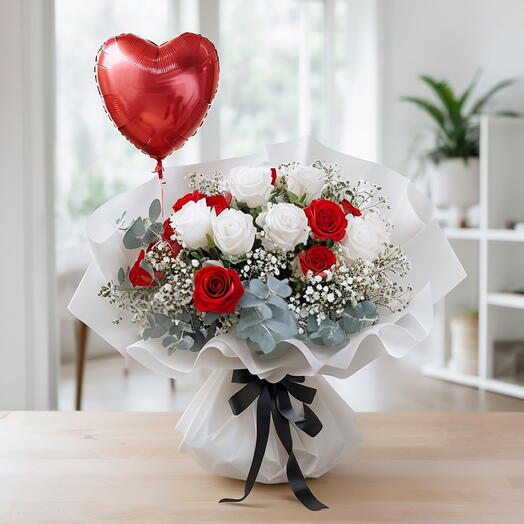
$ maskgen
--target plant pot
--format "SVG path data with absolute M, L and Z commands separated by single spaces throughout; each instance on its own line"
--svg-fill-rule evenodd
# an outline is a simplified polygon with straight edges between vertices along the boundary
M 472 374 L 477 374 L 478 370 L 478 317 L 471 315 L 460 315 L 451 319 L 450 323 L 451 331 L 451 356 L 448 365 L 451 370 L 459 373 Z
M 479 159 L 471 156 L 466 163 L 463 159 L 454 158 L 441 160 L 438 164 L 431 164 L 429 172 L 429 180 L 432 199 L 436 206 L 449 208 L 448 226 L 460 227 L 464 225 L 468 208 L 478 204 L 479 200 Z

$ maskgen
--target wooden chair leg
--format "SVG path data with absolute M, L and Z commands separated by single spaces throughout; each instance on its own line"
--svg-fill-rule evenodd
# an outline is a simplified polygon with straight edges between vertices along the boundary
M 75 409 L 81 411 L 85 362 L 88 336 L 88 326 L 78 319 L 75 326 L 76 342 L 76 380 L 75 403 Z

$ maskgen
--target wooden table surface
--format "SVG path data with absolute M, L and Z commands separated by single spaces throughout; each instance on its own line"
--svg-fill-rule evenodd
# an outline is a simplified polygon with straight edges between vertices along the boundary
M 243 482 L 207 474 L 188 456 L 177 451 L 179 438 L 174 428 L 178 415 L 169 413 L 12 412 L 0 414 L 0 522 L 57 523 L 87 522 L 91 523 L 224 522 L 416 522 L 432 523 L 463 522 L 487 523 L 524 522 L 524 413 L 359 413 L 358 423 L 364 435 L 364 443 L 343 462 L 322 478 L 309 481 L 312 491 L 331 508 L 314 514 L 296 502 L 287 484 L 272 486 L 256 485 L 248 500 L 239 504 L 217 504 L 219 498 L 239 496 L 243 490 Z

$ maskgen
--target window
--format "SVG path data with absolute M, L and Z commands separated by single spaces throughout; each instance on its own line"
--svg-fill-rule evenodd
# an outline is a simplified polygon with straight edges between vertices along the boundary
M 87 2 L 56 0 L 57 92 L 57 243 L 59 250 L 67 246 L 76 246 L 83 242 L 83 218 L 112 196 L 145 180 L 154 167 L 154 162 L 127 142 L 115 128 L 103 110 L 94 79 L 94 60 L 99 47 L 107 38 L 125 32 L 132 32 L 160 43 L 183 31 L 212 32 L 209 36 L 217 45 L 221 62 L 221 74 L 218 93 L 211 115 L 215 123 L 208 122 L 182 149 L 167 160 L 167 164 L 207 160 L 218 154 L 222 157 L 241 155 L 260 151 L 265 144 L 312 134 L 328 144 L 347 152 L 373 158 L 375 151 L 374 39 L 371 18 L 374 2 L 355 0 L 217 0 L 158 0 L 153 3 L 140 0 L 91 0 Z M 212 150 L 206 148 L 205 142 L 214 144 Z M 347 28 L 354 19 L 353 31 Z
M 122 137 L 103 110 L 94 77 L 95 57 L 102 43 L 110 37 L 125 32 L 131 32 L 148 37 L 158 42 L 166 41 L 171 34 L 169 23 L 169 2 L 165 0 L 155 0 L 155 9 L 151 9 L 151 4 L 140 0 L 90 0 L 86 2 L 73 2 L 69 0 L 56 0 L 56 43 L 57 63 L 56 87 L 57 129 L 56 160 L 57 170 L 56 185 L 57 243 L 59 248 L 77 244 L 83 241 L 84 217 L 109 198 L 129 187 L 144 181 L 144 175 L 153 169 L 151 159 L 140 153 Z

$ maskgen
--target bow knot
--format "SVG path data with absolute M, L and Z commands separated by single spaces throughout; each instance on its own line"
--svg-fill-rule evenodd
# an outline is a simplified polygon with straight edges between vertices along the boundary
M 292 423 L 311 437 L 316 436 L 322 428 L 322 424 L 316 415 L 308 405 L 312 403 L 316 393 L 315 389 L 302 384 L 306 379 L 302 376 L 286 375 L 281 381 L 273 383 L 252 374 L 246 369 L 238 369 L 233 371 L 232 382 L 246 385 L 229 398 L 229 404 L 234 415 L 239 415 L 257 399 L 256 416 L 256 425 L 257 433 L 254 453 L 250 469 L 246 480 L 244 496 L 238 499 L 223 498 L 218 502 L 239 502 L 245 499 L 252 489 L 261 466 L 268 440 L 270 427 L 270 421 L 272 417 L 278 437 L 288 454 L 286 469 L 288 481 L 296 497 L 309 509 L 314 511 L 327 508 L 324 504 L 317 499 L 309 489 L 293 452 L 293 444 L 289 424 Z M 303 403 L 303 416 L 298 415 L 292 405 L 289 394 Z

